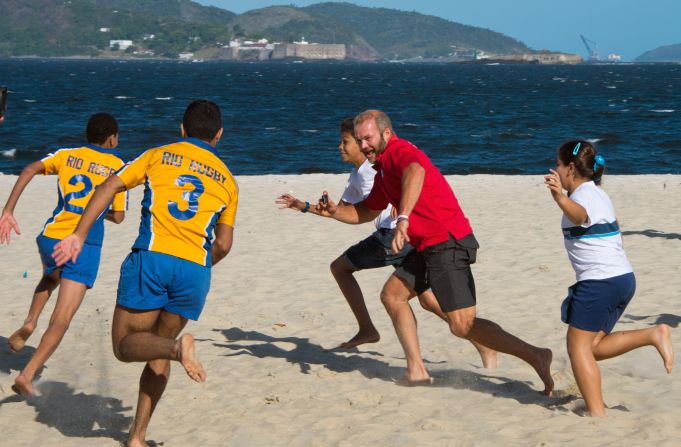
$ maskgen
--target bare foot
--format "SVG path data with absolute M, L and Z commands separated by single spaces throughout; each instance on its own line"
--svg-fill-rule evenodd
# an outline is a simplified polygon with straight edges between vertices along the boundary
M 20 395 L 25 396 L 35 396 L 35 393 L 31 381 L 26 379 L 22 374 L 19 374 L 15 380 L 15 384 L 11 387 L 14 392 Z
M 433 385 L 434 381 L 433 377 L 424 378 L 426 379 L 413 380 L 409 379 L 406 375 L 399 379 L 395 382 L 398 386 L 413 387 L 424 386 L 428 386 Z
M 376 330 L 369 332 L 365 332 L 359 331 L 354 337 L 347 341 L 340 344 L 337 348 L 345 349 L 349 349 L 353 348 L 362 344 L 371 343 L 377 343 L 380 339 L 380 335 Z
M 663 360 L 665 368 L 668 373 L 672 372 L 674 358 L 674 354 L 672 346 L 671 331 L 668 325 L 664 324 L 659 324 L 656 328 L 654 340 L 654 345 L 660 354 Z
M 23 349 L 27 340 L 32 334 L 35 328 L 29 325 L 25 324 L 13 333 L 8 339 L 8 343 L 10 350 L 16 353 Z
M 550 370 L 552 359 L 552 352 L 549 348 L 541 349 L 536 363 L 532 365 L 535 370 L 538 374 L 545 386 L 543 394 L 547 396 L 551 396 L 554 386 L 554 382 Z
M 129 438 L 126 444 L 126 447 L 149 447 L 149 443 L 148 445 L 144 440 Z
M 183 366 L 186 372 L 190 378 L 198 382 L 202 382 L 206 380 L 206 374 L 201 364 L 195 354 L 195 345 L 193 336 L 189 333 L 185 333 L 178 339 L 179 349 L 179 357 L 178 359 Z

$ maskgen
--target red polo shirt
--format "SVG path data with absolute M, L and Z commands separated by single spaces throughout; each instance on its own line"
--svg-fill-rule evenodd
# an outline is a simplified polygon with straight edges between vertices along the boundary
M 412 163 L 417 163 L 425 169 L 425 177 L 422 191 L 410 216 L 408 231 L 411 245 L 419 251 L 449 239 L 449 234 L 460 239 L 472 233 L 472 229 L 457 200 L 450 186 L 444 177 L 424 153 L 411 143 L 394 135 L 389 141 L 385 149 L 378 157 L 374 168 L 378 171 L 371 192 L 364 202 L 372 210 L 384 210 L 388 203 L 399 209 L 402 192 L 401 188 L 403 171 Z

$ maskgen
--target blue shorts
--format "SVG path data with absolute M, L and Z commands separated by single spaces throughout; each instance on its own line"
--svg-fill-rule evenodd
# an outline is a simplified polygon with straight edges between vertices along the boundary
M 48 275 L 61 268 L 60 277 L 84 284 L 88 288 L 92 288 L 97 275 L 101 256 L 101 246 L 90 244 L 84 244 L 75 264 L 69 261 L 61 267 L 57 266 L 52 256 L 54 246 L 61 241 L 40 234 L 36 239 L 43 267 L 43 271 L 44 275 Z
M 359 270 L 379 268 L 391 265 L 396 267 L 400 265 L 406 256 L 413 248 L 406 242 L 403 248 L 398 254 L 392 254 L 392 242 L 394 238 L 394 230 L 382 228 L 374 232 L 370 236 L 347 249 L 344 254 L 355 268 Z
M 192 320 L 197 320 L 203 309 L 206 297 L 210 287 L 211 269 L 193 262 L 162 253 L 140 250 L 134 250 L 126 258 L 121 267 L 117 298 L 117 304 L 130 309 L 143 310 L 161 309 Z
M 618 276 L 600 280 L 589 280 L 579 281 L 568 289 L 568 295 L 563 302 L 561 308 L 561 317 L 562 321 L 578 329 L 594 332 L 602 331 L 609 335 L 628 304 L 634 295 L 636 287 L 636 281 L 633 272 Z

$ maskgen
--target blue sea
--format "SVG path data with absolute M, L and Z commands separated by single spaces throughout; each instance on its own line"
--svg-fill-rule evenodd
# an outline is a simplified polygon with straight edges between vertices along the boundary
M 565 140 L 580 137 L 596 142 L 612 174 L 681 173 L 681 65 L 583 65 L 575 66 L 354 63 L 308 62 L 301 63 L 167 62 L 158 61 L 0 60 L 0 83 L 10 89 L 6 121 L 0 125 L 0 172 L 16 174 L 28 163 L 57 148 L 82 144 L 88 115 L 102 110 L 113 114 L 121 123 L 120 150 L 127 160 L 148 148 L 174 141 L 179 135 L 179 125 L 184 108 L 192 99 L 207 98 L 220 104 L 225 132 L 217 150 L 235 175 L 322 173 L 346 173 L 350 168 L 341 162 L 337 150 L 339 121 L 367 108 L 381 108 L 391 116 L 397 134 L 421 147 L 445 174 L 493 173 L 498 174 L 542 174 L 555 164 L 555 148 Z

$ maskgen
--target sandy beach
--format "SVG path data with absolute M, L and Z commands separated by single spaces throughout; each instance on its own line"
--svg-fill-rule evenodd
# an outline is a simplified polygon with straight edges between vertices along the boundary
M 583 404 L 571 371 L 565 347 L 566 326 L 560 321 L 560 304 L 575 277 L 561 241 L 560 213 L 542 182 L 542 176 L 473 175 L 448 177 L 481 245 L 474 271 L 478 293 L 478 315 L 491 319 L 528 342 L 554 350 L 555 397 L 541 396 L 542 385 L 531 368 L 518 359 L 500 354 L 496 370 L 483 369 L 472 345 L 451 335 L 446 325 L 413 301 L 424 360 L 435 380 L 433 386 L 407 388 L 394 384 L 404 374 L 405 360 L 389 319 L 379 300 L 380 287 L 391 272 L 390 268 L 360 272 L 357 276 L 381 337 L 380 342 L 347 351 L 333 348 L 356 333 L 356 323 L 329 270 L 330 262 L 352 244 L 373 232 L 371 224 L 353 226 L 277 208 L 273 201 L 278 193 L 291 192 L 302 199 L 315 200 L 325 188 L 335 200 L 345 185 L 347 175 L 239 176 L 240 196 L 234 247 L 228 257 L 214 268 L 211 291 L 201 319 L 186 326 L 197 338 L 197 350 L 209 377 L 203 385 L 192 382 L 176 364 L 170 382 L 151 422 L 147 439 L 160 446 L 475 446 L 640 445 L 677 446 L 681 437 L 681 370 L 668 375 L 656 350 L 650 346 L 600 363 L 609 418 L 603 421 L 579 416 Z M 108 224 L 99 275 L 60 346 L 35 381 L 39 396 L 23 399 L 9 389 L 41 338 L 54 303 L 48 303 L 37 331 L 20 354 L 11 354 L 6 339 L 22 323 L 41 272 L 35 238 L 56 204 L 56 177 L 39 177 L 30 184 L 18 204 L 16 216 L 23 234 L 0 248 L 0 288 L 2 295 L 0 322 L 0 444 L 8 446 L 118 446 L 126 437 L 137 400 L 137 383 L 143 364 L 122 364 L 111 352 L 110 331 L 120 265 L 137 235 L 142 188 L 132 190 L 128 215 L 120 226 Z M 681 349 L 681 175 L 607 176 L 603 184 L 614 203 L 623 232 L 625 248 L 637 276 L 637 294 L 614 330 L 644 328 L 660 323 L 670 324 L 676 350 Z M 0 203 L 4 204 L 17 176 L 0 175 Z

